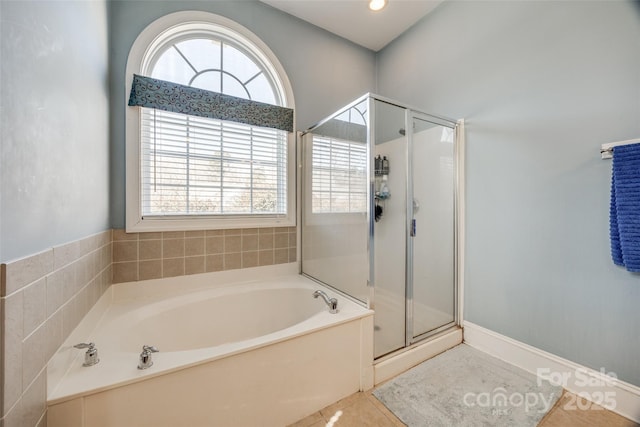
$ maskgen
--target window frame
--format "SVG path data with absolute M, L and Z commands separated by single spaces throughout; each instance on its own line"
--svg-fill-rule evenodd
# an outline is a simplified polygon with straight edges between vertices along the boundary
M 287 134 L 287 207 L 286 214 L 263 214 L 204 216 L 193 215 L 187 218 L 157 217 L 144 218 L 142 214 L 141 191 L 142 168 L 140 163 L 141 149 L 140 131 L 142 114 L 140 108 L 125 107 L 126 169 L 126 232 L 201 230 L 210 229 L 250 228 L 296 226 L 296 164 L 295 131 Z M 134 74 L 144 74 L 146 67 L 150 66 L 150 60 L 161 47 L 176 40 L 190 32 L 196 34 L 214 30 L 215 34 L 230 41 L 236 46 L 240 46 L 260 62 L 262 67 L 269 72 L 275 81 L 276 88 L 282 98 L 282 106 L 294 109 L 293 95 L 290 83 L 284 69 L 274 54 L 263 41 L 250 31 L 236 22 L 221 16 L 206 12 L 194 11 L 186 11 L 173 13 L 158 19 L 145 28 L 136 39 L 131 48 L 127 62 L 125 80 L 125 99 L 128 99 Z

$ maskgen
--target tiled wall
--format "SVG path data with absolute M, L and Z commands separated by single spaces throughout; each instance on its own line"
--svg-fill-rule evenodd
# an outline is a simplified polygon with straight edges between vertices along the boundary
M 109 286 L 115 283 L 285 263 L 296 261 L 296 227 L 291 227 L 151 233 L 126 233 L 122 230 L 110 230 L 15 261 L 0 265 L 0 317 L 2 324 L 0 331 L 0 412 L 2 416 L 0 426 L 46 426 L 47 363 L 63 342 Z
M 126 233 L 122 230 L 113 230 L 113 283 L 159 278 L 285 263 L 296 261 L 296 227 L 278 227 L 276 228 L 262 228 L 172 232 Z
M 2 321 L 1 335 L 0 370 L 1 387 L 0 412 L 3 416 L 2 423 L 5 427 L 18 426 L 46 426 L 47 363 L 58 348 L 111 283 L 112 247 L 112 232 L 110 230 L 76 241 L 55 247 L 35 255 L 1 265 L 0 314 Z

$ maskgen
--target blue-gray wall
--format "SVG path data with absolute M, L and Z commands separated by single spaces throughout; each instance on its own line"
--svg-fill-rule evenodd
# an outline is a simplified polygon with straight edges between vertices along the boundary
M 135 39 L 145 27 L 155 20 L 169 13 L 186 10 L 199 10 L 214 13 L 233 20 L 250 30 L 269 46 L 284 67 L 293 88 L 295 102 L 297 130 L 304 130 L 342 106 L 359 96 L 374 89 L 375 83 L 375 57 L 374 53 L 264 4 L 253 0 L 211 1 L 129 1 L 111 0 L 111 7 L 111 123 L 112 136 L 111 201 L 112 227 L 123 228 L 125 224 L 125 134 L 124 123 L 126 103 L 125 94 L 125 71 L 128 54 Z
M 467 120 L 467 223 L 465 319 L 474 323 L 597 370 L 601 368 L 615 372 L 620 379 L 640 386 L 640 275 L 629 273 L 611 263 L 608 236 L 608 208 L 611 161 L 600 160 L 600 144 L 640 137 L 640 4 L 636 2 L 467 2 L 449 1 L 382 51 L 378 58 L 378 92 L 433 112 Z
M 110 228 L 109 217 L 108 38 L 107 1 L 0 1 L 0 82 L 0 164 L 0 263 L 35 253 L 55 245 L 78 239 Z

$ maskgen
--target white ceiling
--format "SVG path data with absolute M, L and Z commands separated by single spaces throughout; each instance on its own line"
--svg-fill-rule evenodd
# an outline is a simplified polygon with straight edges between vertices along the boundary
M 390 0 L 387 6 L 380 11 L 374 12 L 368 9 L 368 0 L 259 0 L 265 3 L 283 11 L 374 51 L 381 49 L 431 11 L 444 0 Z

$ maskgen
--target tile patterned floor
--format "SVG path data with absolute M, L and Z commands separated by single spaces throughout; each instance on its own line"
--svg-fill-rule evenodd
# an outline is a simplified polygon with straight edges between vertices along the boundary
M 368 391 L 354 394 L 345 398 L 291 425 L 290 427 L 323 427 L 331 425 L 337 427 L 400 427 L 405 425 Z M 552 409 L 543 419 L 537 427 L 639 427 L 640 425 L 617 414 L 584 400 L 578 400 L 575 395 L 565 392 Z

